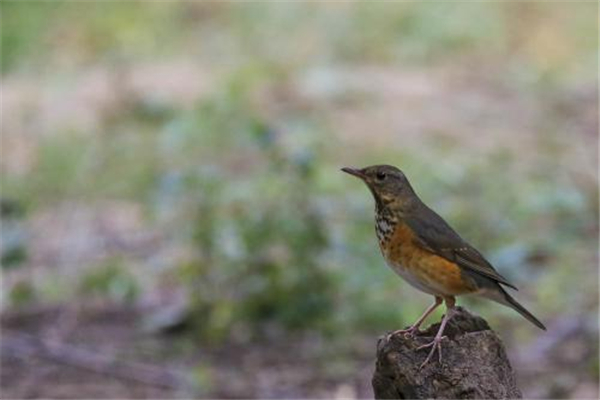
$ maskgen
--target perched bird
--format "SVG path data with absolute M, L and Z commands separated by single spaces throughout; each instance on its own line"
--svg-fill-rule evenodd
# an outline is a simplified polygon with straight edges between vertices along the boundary
M 545 330 L 545 326 L 534 316 L 507 293 L 503 286 L 517 289 L 493 268 L 483 255 L 464 240 L 435 212 L 422 202 L 413 189 L 405 175 L 397 167 L 386 165 L 377 165 L 359 169 L 342 167 L 342 171 L 362 179 L 372 193 L 375 200 L 375 229 L 381 251 L 389 267 L 414 287 L 435 297 L 435 301 L 412 326 L 406 329 L 392 332 L 413 335 L 419 331 L 419 327 L 425 319 L 430 314 L 444 301 L 447 309 L 437 333 L 432 342 L 417 349 L 432 348 L 421 367 L 429 361 L 437 349 L 440 363 L 442 359 L 441 346 L 444 329 L 454 310 L 456 295 L 476 294 L 513 308 L 536 326 Z

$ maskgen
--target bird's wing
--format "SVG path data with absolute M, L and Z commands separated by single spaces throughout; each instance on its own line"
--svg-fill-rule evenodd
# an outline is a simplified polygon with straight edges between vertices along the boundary
M 419 243 L 423 248 L 448 260 L 456 263 L 467 270 L 492 279 L 497 282 L 505 285 L 517 290 L 517 288 L 496 271 L 492 265 L 473 247 L 465 241 L 436 213 L 432 210 L 426 207 L 415 215 L 404 217 L 405 223 L 410 227 L 417 237 Z

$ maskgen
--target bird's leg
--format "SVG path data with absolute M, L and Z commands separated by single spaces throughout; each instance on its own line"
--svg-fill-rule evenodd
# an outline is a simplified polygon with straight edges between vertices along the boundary
M 420 369 L 427 364 L 437 349 L 440 363 L 442 362 L 442 353 L 441 342 L 446 338 L 443 334 L 444 329 L 448 321 L 451 317 L 454 312 L 455 301 L 454 297 L 445 297 L 447 311 L 443 318 L 439 329 L 437 333 L 432 342 L 421 346 L 416 349 L 419 350 L 426 348 L 431 347 L 431 350 L 424 362 L 420 365 Z
M 419 331 L 419 327 L 423 322 L 443 301 L 442 297 L 436 296 L 435 295 L 435 299 L 434 303 L 429 306 L 426 310 L 413 325 L 406 329 L 397 330 L 391 333 L 390 336 L 398 334 L 413 335 Z

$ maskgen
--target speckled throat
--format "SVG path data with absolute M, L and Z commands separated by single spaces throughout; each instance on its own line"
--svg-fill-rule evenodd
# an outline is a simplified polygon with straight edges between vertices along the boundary
M 391 238 L 394 232 L 395 228 L 398 223 L 398 217 L 387 207 L 384 207 L 376 209 L 375 222 L 375 228 L 377 237 L 381 245 L 386 244 Z

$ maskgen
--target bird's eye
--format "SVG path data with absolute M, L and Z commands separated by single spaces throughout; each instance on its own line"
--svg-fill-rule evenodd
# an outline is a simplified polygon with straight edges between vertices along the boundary
M 376 179 L 379 181 L 383 181 L 386 177 L 386 173 L 384 172 L 378 172 L 376 175 Z

